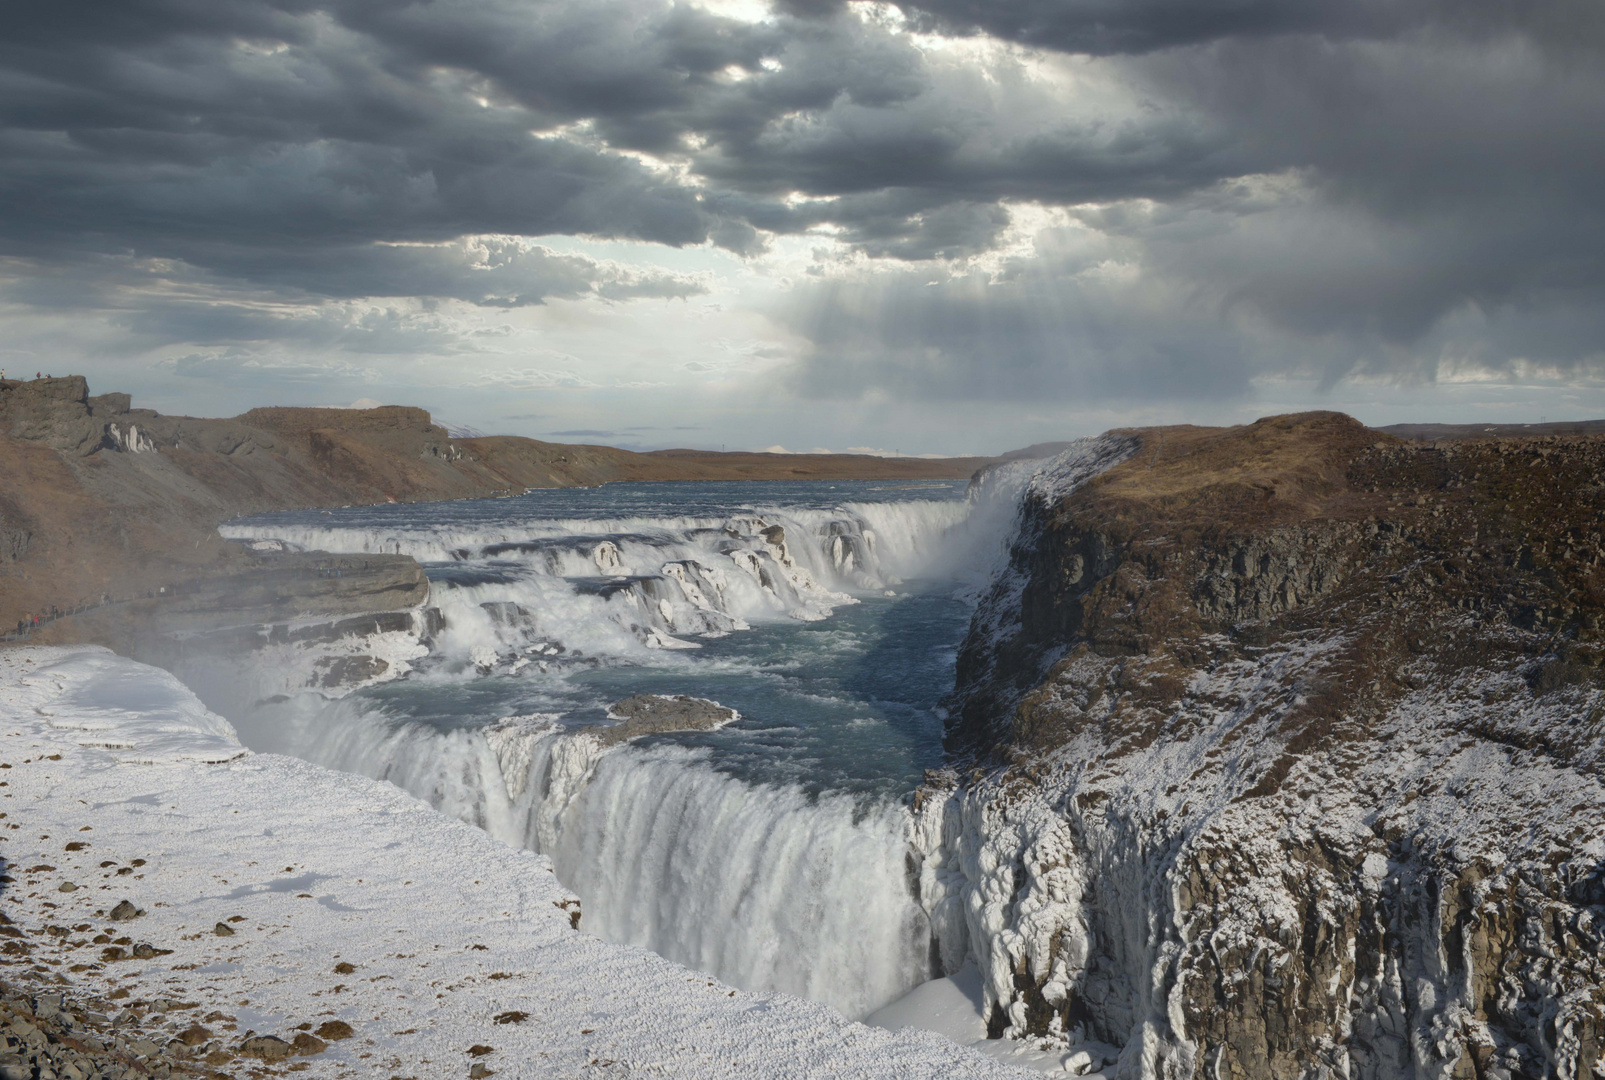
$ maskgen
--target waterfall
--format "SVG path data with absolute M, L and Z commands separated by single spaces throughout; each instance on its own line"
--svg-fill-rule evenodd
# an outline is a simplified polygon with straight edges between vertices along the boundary
M 500 840 L 551 855 L 559 878 L 583 898 L 583 928 L 613 942 L 637 945 L 746 989 L 789 993 L 825 1002 L 852 1018 L 864 1016 L 932 975 L 930 927 L 910 877 L 910 814 L 899 801 L 834 793 L 811 794 L 794 784 L 753 784 L 719 771 L 704 751 L 669 745 L 603 747 L 594 736 L 543 717 L 520 717 L 476 730 L 441 731 L 422 723 L 398 724 L 351 699 L 331 701 L 307 697 L 265 706 L 239 726 L 248 744 L 391 782 L 447 813 L 485 829 Z
M 223 707 L 250 746 L 385 780 L 505 841 L 548 854 L 561 880 L 583 898 L 583 929 L 613 941 L 637 945 L 746 989 L 797 993 L 861 1018 L 965 960 L 957 878 L 932 892 L 932 846 L 895 789 L 851 790 L 809 780 L 809 748 L 769 765 L 776 742 L 744 745 L 745 772 L 737 774 L 717 743 L 657 738 L 605 747 L 577 716 L 554 712 L 508 717 L 497 703 L 566 711 L 587 671 L 652 671 L 697 694 L 700 679 L 742 677 L 770 686 L 777 675 L 747 661 L 698 661 L 714 641 L 770 624 L 814 624 L 867 600 L 882 603 L 916 577 L 976 600 L 1004 563 L 1022 486 L 1041 481 L 1035 468 L 1014 467 L 972 486 L 969 497 L 730 507 L 702 502 L 693 513 L 613 513 L 605 491 L 579 497 L 590 516 L 568 516 L 562 497 L 548 496 L 544 516 L 510 500 L 280 515 L 230 524 L 223 535 L 279 548 L 409 554 L 424 562 L 443 622 L 410 676 L 386 695 L 276 694 Z M 807 723 L 780 701 L 762 724 Z M 935 652 L 956 648 L 959 631 L 918 646 Z M 880 695 L 883 680 L 836 693 Z M 906 653 L 898 653 L 896 670 L 916 671 Z M 936 941 L 927 907 L 936 914 L 945 941 Z M 616 505 L 640 507 L 639 493 L 622 496 Z
M 830 509 L 764 508 L 733 515 L 530 520 L 502 523 L 382 526 L 266 520 L 231 523 L 220 530 L 228 538 L 336 553 L 406 553 L 424 562 L 431 581 L 431 603 L 443 614 L 445 627 L 434 647 L 436 658 L 485 673 L 564 664 L 577 658 L 640 661 L 652 650 L 696 650 L 700 642 L 775 620 L 822 621 L 863 592 L 878 593 L 936 565 L 962 565 L 975 544 L 998 543 L 996 524 L 961 500 L 921 500 L 892 503 L 858 503 Z

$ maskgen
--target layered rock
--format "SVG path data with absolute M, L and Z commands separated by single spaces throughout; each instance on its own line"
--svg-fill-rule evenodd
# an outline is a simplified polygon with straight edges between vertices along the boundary
M 1305 414 L 1229 429 L 1138 431 L 1129 459 L 1073 487 L 1034 487 L 1010 562 L 965 641 L 948 742 L 962 773 L 934 783 L 920 798 L 921 890 L 949 967 L 971 954 L 982 961 L 993 1033 L 1077 1043 L 1121 1077 L 1585 1077 L 1605 1074 L 1605 700 L 1601 687 L 1605 441 L 1587 436 L 1420 444 L 1380 436 L 1337 414 Z

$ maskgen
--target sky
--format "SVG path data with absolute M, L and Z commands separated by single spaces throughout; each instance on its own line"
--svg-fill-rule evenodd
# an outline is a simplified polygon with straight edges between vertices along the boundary
M 1590 0 L 926 0 L 910 6 L 831 0 L 87 0 L 12 10 L 0 42 L 0 364 L 9 375 L 74 372 L 169 414 L 231 415 L 261 404 L 409 403 L 477 431 L 633 446 L 984 454 L 1136 423 L 1234 423 L 1305 408 L 1342 409 L 1369 423 L 1557 420 L 1605 417 L 1605 7 Z

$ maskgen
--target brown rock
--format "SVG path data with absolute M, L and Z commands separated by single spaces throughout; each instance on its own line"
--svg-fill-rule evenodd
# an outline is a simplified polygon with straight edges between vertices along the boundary
M 737 712 L 710 700 L 682 695 L 637 694 L 614 704 L 609 708 L 609 716 L 624 722 L 596 731 L 597 737 L 606 746 L 645 735 L 675 731 L 709 730 L 734 720 Z
M 352 1027 L 346 1022 L 339 1020 L 331 1020 L 323 1023 L 316 1030 L 315 1034 L 321 1039 L 329 1041 L 338 1041 L 353 1037 L 355 1033 Z

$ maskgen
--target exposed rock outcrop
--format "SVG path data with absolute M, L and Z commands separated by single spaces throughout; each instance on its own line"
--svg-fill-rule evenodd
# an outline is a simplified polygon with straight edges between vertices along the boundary
M 614 704 L 609 709 L 609 716 L 622 722 L 598 730 L 596 734 L 603 747 L 645 735 L 678 731 L 699 731 L 717 728 L 738 719 L 739 715 L 735 710 L 706 699 L 681 695 L 637 694 Z
M 0 391 L 0 431 L 12 437 L 37 442 L 74 455 L 85 455 L 101 448 L 104 443 L 108 416 L 114 403 L 104 403 L 104 410 L 97 413 L 88 396 L 87 382 L 81 375 L 6 384 Z
M 1027 502 L 1010 569 L 984 606 L 964 647 L 948 742 L 965 771 L 922 792 L 918 813 L 926 852 L 920 887 L 950 965 L 970 952 L 982 957 L 993 1033 L 1077 1043 L 1121 1077 L 1583 1078 L 1605 1075 L 1605 679 L 1605 554 L 1600 529 L 1605 516 L 1605 440 L 1585 436 L 1418 445 L 1383 437 L 1337 414 L 1301 414 L 1234 429 L 1144 431 L 1131 458 L 1070 490 L 1047 490 Z

